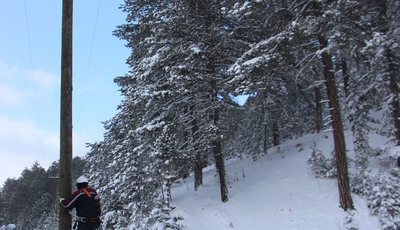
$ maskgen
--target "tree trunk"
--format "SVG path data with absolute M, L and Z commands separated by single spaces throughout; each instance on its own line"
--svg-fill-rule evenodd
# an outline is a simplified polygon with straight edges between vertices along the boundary
M 343 76 L 344 86 L 346 97 L 350 96 L 349 95 L 349 76 L 347 62 L 345 58 L 343 57 L 342 56 L 341 61 L 342 74 Z
M 219 125 L 219 107 L 218 94 L 219 90 L 217 82 L 219 82 L 213 77 L 221 70 L 217 70 L 216 63 L 216 58 L 219 57 L 214 55 L 215 50 L 214 49 L 218 47 L 219 41 L 217 41 L 216 37 L 211 36 L 205 38 L 208 44 L 210 53 L 207 57 L 207 74 L 211 79 L 210 84 L 212 91 L 210 91 L 211 99 L 214 110 L 210 111 L 212 115 L 212 120 L 214 127 L 217 130 L 213 134 L 212 146 L 213 152 L 215 158 L 216 168 L 218 172 L 220 181 L 221 199 L 222 202 L 226 202 L 229 200 L 228 195 L 228 187 L 226 179 L 226 174 L 225 170 L 224 159 L 222 151 L 221 137 L 221 133 Z M 210 35 L 214 34 L 213 27 L 214 22 L 219 19 L 213 10 L 208 9 L 216 7 L 220 10 L 220 3 L 212 4 L 215 2 L 209 1 L 194 1 L 197 3 L 201 3 L 201 11 L 205 12 L 205 25 L 207 29 L 205 31 Z
M 322 111 L 321 98 L 321 94 L 320 90 L 318 86 L 315 86 L 314 89 L 315 96 L 316 110 L 316 128 L 318 133 L 320 133 L 321 132 L 323 127 L 322 116 Z
M 194 189 L 197 190 L 199 186 L 201 186 L 203 183 L 203 179 L 202 174 L 203 164 L 201 154 L 200 152 L 197 152 L 195 157 L 194 178 Z
M 322 111 L 321 96 L 321 91 L 319 86 L 317 84 L 314 88 L 315 99 L 316 111 L 316 129 L 319 134 L 322 131 L 323 127 Z M 315 75 L 314 77 L 314 81 L 320 80 L 319 79 L 317 69 L 313 68 L 313 71 Z
M 266 96 L 266 94 L 263 90 L 262 95 L 262 97 L 263 99 L 261 104 L 262 108 L 261 113 L 262 119 L 263 137 L 263 154 L 266 155 L 267 155 L 268 147 L 268 129 L 269 131 L 267 124 L 266 112 L 267 108 L 266 101 L 267 101 Z
M 191 106 L 190 111 L 191 109 L 192 125 L 192 137 L 194 149 L 196 155 L 195 156 L 194 176 L 194 189 L 197 190 L 199 186 L 203 184 L 203 176 L 202 172 L 203 166 L 202 157 L 202 153 L 198 150 L 197 145 L 197 134 L 198 130 L 197 117 L 195 117 L 194 110 L 194 106 Z
M 395 68 L 395 65 L 391 51 L 387 48 L 386 55 L 388 63 L 389 76 L 390 80 L 390 90 L 393 97 L 391 104 L 392 109 L 392 113 L 394 124 L 395 135 L 396 145 L 399 146 L 400 144 L 400 123 L 399 119 L 400 117 L 399 98 L 399 88 L 398 88 Z M 400 167 L 400 157 L 398 157 L 397 162 L 398 167 Z
M 220 141 L 218 141 L 213 144 L 215 144 L 214 149 L 214 155 L 216 162 L 216 166 L 219 176 L 220 181 L 221 199 L 222 202 L 226 202 L 229 200 L 228 195 L 228 188 L 226 179 L 226 175 L 224 161 L 221 149 L 222 150 Z
M 261 126 L 263 126 L 263 154 L 266 155 L 267 155 L 268 149 L 268 128 L 266 122 L 262 122 L 265 123 Z
M 336 158 L 338 177 L 338 186 L 339 190 L 340 202 L 341 207 L 345 210 L 354 209 L 353 203 L 351 195 L 349 182 L 348 171 L 348 166 L 347 162 L 346 153 L 345 139 L 342 125 L 339 102 L 338 101 L 338 96 L 334 77 L 332 59 L 330 54 L 325 50 L 322 54 L 322 65 L 323 63 L 325 81 L 329 103 L 334 137 L 334 146 Z M 329 43 L 326 38 L 322 36 L 318 36 L 319 42 L 321 46 L 321 49 L 325 49 Z
M 274 121 L 273 126 L 273 144 L 274 146 L 278 146 L 279 144 L 279 130 L 277 121 Z
M 213 144 L 213 150 L 216 163 L 216 167 L 218 172 L 220 181 L 221 199 L 222 202 L 226 202 L 229 200 L 228 195 L 228 187 L 226 179 L 226 174 L 225 169 L 224 160 L 222 152 L 221 140 L 220 136 L 221 136 L 219 132 L 218 132 Z M 214 125 L 218 126 L 217 125 L 219 121 L 219 109 L 215 107 L 214 114 Z

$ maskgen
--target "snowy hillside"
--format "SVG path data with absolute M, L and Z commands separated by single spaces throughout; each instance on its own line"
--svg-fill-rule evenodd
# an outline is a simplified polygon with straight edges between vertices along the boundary
M 278 147 L 269 150 L 269 155 L 255 162 L 250 159 L 238 160 L 233 160 L 226 162 L 227 176 L 229 183 L 229 194 L 230 200 L 226 203 L 220 202 L 218 177 L 214 167 L 209 167 L 204 170 L 204 185 L 196 192 L 193 188 L 193 177 L 189 177 L 186 181 L 176 184 L 172 191 L 172 199 L 177 208 L 172 212 L 173 216 L 180 216 L 185 219 L 181 222 L 188 230 L 211 230 L 216 229 L 220 230 L 229 229 L 264 230 L 268 229 L 279 230 L 330 230 L 347 229 L 352 226 L 357 226 L 361 230 L 374 230 L 381 229 L 378 218 L 370 215 L 365 200 L 353 194 L 353 198 L 356 210 L 351 224 L 345 224 L 349 219 L 350 215 L 343 211 L 339 206 L 339 197 L 336 179 L 323 179 L 315 178 L 307 163 L 312 151 L 311 146 L 316 142 L 316 147 L 328 156 L 333 148 L 333 141 L 331 136 L 326 134 L 312 134 L 304 137 L 286 142 Z M 352 150 L 352 140 L 347 140 L 347 149 Z M 353 156 L 353 151 L 349 151 L 349 156 Z M 346 137 L 351 137 L 351 134 L 347 133 Z

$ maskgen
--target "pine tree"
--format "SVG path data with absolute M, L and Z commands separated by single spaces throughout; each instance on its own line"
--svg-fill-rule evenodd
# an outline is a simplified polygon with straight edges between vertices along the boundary
M 146 228 L 158 221 L 164 222 L 168 215 L 170 185 L 177 179 L 187 175 L 194 166 L 187 164 L 195 161 L 195 157 L 200 156 L 201 167 L 203 167 L 203 159 L 212 151 L 220 175 L 221 189 L 221 200 L 225 202 L 229 199 L 224 171 L 224 158 L 222 150 L 222 142 L 221 117 L 225 100 L 219 100 L 220 95 L 224 95 L 222 82 L 227 64 L 228 49 L 222 38 L 227 34 L 226 23 L 223 19 L 218 2 L 208 1 L 201 2 L 173 1 L 127 1 L 122 9 L 128 13 L 127 24 L 118 27 L 114 34 L 128 42 L 128 47 L 132 49 L 132 54 L 128 61 L 132 69 L 129 75 L 118 77 L 116 81 L 124 97 L 117 115 L 105 124 L 106 132 L 104 141 L 91 145 L 92 149 L 88 158 L 90 162 L 96 162 L 91 168 L 91 174 L 100 176 L 104 173 L 115 176 L 105 179 L 97 179 L 96 183 L 101 187 L 100 192 L 112 202 L 107 202 L 104 206 L 108 213 L 105 221 L 106 227 L 125 227 L 129 223 L 136 223 L 136 228 Z M 120 195 L 115 192 L 114 187 L 124 187 L 127 191 Z M 124 218 L 113 219 L 117 215 Z
M 341 16 L 340 11 L 338 14 L 334 14 L 335 2 L 327 1 L 318 2 L 316 1 L 303 1 L 299 11 L 302 18 L 304 18 L 303 24 L 301 30 L 307 36 L 316 38 L 320 46 L 320 51 L 324 73 L 325 84 L 329 102 L 335 147 L 335 152 L 338 175 L 338 182 L 340 201 L 341 207 L 345 210 L 354 209 L 351 195 L 347 161 L 345 139 L 344 135 L 342 118 L 334 72 L 334 68 L 332 58 L 332 52 L 329 48 L 328 40 L 331 32 L 329 29 L 335 26 L 331 23 Z
M 244 37 L 243 44 L 254 42 L 249 47 L 230 69 L 233 79 L 229 82 L 237 93 L 256 94 L 253 100 L 249 100 L 249 120 L 245 120 L 244 128 L 256 131 L 246 135 L 251 141 L 243 141 L 257 147 L 252 151 L 255 155 L 261 152 L 265 154 L 268 146 L 277 145 L 284 140 L 311 130 L 311 123 L 317 123 L 313 112 L 320 104 L 314 103 L 312 91 L 306 89 L 314 83 L 300 76 L 307 76 L 305 70 L 307 66 L 302 63 L 300 58 L 303 51 L 296 47 L 303 47 L 293 30 L 295 16 L 289 10 L 290 3 L 282 1 L 263 1 L 261 2 L 246 2 L 242 5 L 238 5 L 231 11 L 232 17 L 237 17 L 238 25 L 235 31 L 237 37 Z M 254 35 L 258 40 L 246 39 L 249 34 Z M 296 69 L 300 65 L 301 69 Z
M 400 69 L 398 64 L 400 59 L 398 55 L 400 49 L 399 46 L 399 33 L 398 29 L 399 25 L 398 19 L 400 18 L 400 12 L 399 14 L 400 5 L 398 1 L 386 0 L 382 1 L 368 1 L 368 5 L 374 9 L 371 13 L 376 16 L 376 20 L 370 22 L 373 26 L 374 34 L 371 42 L 376 50 L 377 49 L 376 63 L 380 65 L 382 79 L 390 93 L 388 96 L 389 100 L 383 103 L 384 107 L 388 107 L 388 112 L 391 116 L 393 127 L 393 134 L 396 145 L 400 145 L 400 120 L 399 122 L 400 113 L 399 90 L 398 81 Z M 397 161 L 400 168 L 400 156 L 398 156 Z
M 40 166 L 38 162 L 35 162 L 30 169 L 26 168 L 18 179 L 7 179 L 2 190 L 2 196 L 5 203 L 1 204 L 4 208 L 1 213 L 1 218 L 7 223 L 13 223 L 24 229 L 36 229 L 41 225 L 40 220 L 41 216 L 50 212 L 49 207 L 53 207 L 54 201 L 54 194 L 52 189 L 49 189 L 49 181 L 45 169 Z M 29 192 L 29 196 L 25 195 Z
M 361 3 L 356 1 L 346 1 L 351 2 L 352 6 L 347 8 L 347 10 L 343 10 L 348 21 L 347 25 L 350 25 L 346 31 L 346 39 L 340 39 L 337 35 L 334 40 L 344 41 L 345 46 L 340 46 L 342 51 L 347 50 L 345 53 L 349 60 L 353 59 L 355 63 L 350 65 L 354 74 L 350 82 L 352 92 L 348 98 L 347 103 L 350 107 L 348 111 L 350 112 L 349 116 L 352 123 L 353 135 L 355 135 L 355 146 L 359 163 L 364 169 L 368 156 L 373 156 L 373 151 L 368 144 L 367 132 L 374 129 L 367 124 L 375 121 L 369 115 L 372 110 L 384 110 L 386 115 L 383 119 L 385 129 L 381 132 L 394 137 L 395 143 L 397 138 L 396 117 L 398 102 L 395 96 L 397 88 L 396 72 L 398 76 L 398 65 L 395 64 L 397 57 L 390 54 L 397 53 L 396 49 L 398 41 L 398 33 L 396 27 L 399 16 L 398 10 L 400 5 L 395 1 L 376 1 L 372 0 Z M 393 61 L 388 61 L 393 58 Z
M 168 127 L 180 127 L 174 123 L 182 123 L 183 133 L 189 134 L 190 145 L 182 145 L 188 149 L 182 151 L 194 150 L 195 168 L 198 172 L 201 171 L 204 153 L 213 152 L 220 176 L 222 201 L 227 201 L 227 188 L 225 180 L 222 148 L 219 117 L 223 104 L 218 98 L 224 88 L 221 84 L 227 64 L 229 51 L 229 43 L 223 39 L 228 33 L 227 29 L 228 25 L 223 18 L 220 3 L 215 1 L 175 1 L 164 11 L 157 8 L 158 13 L 153 15 L 159 16 L 158 23 L 152 23 L 154 34 L 147 40 L 157 39 L 156 47 L 149 49 L 153 53 L 146 55 L 153 58 L 136 57 L 138 64 L 133 65 L 135 76 L 141 76 L 140 85 L 135 87 L 137 92 L 137 98 L 155 103 L 148 107 L 159 111 L 150 114 L 165 116 L 156 118 Z M 150 92 L 151 100 L 143 96 L 143 92 Z M 162 97 L 154 99 L 154 95 L 158 95 L 162 92 Z M 159 22 L 160 30 L 154 29 Z M 122 35 L 128 31 L 119 30 Z M 197 183 L 196 188 L 200 182 L 196 179 Z M 151 68 L 147 68 L 150 64 Z
M 231 69 L 234 75 L 236 76 L 234 80 L 241 83 L 241 87 L 247 82 L 253 86 L 258 84 L 256 77 L 260 76 L 272 79 L 259 81 L 269 84 L 283 78 L 282 73 L 292 76 L 300 77 L 305 69 L 311 67 L 311 69 L 320 56 L 321 63 L 317 66 L 322 66 L 328 96 L 332 122 L 334 131 L 336 157 L 338 169 L 338 181 L 342 206 L 345 210 L 353 208 L 350 192 L 346 158 L 346 149 L 344 139 L 342 120 L 340 110 L 339 97 L 335 83 L 334 68 L 332 58 L 332 51 L 328 45 L 328 38 L 330 38 L 330 29 L 335 27 L 332 19 L 340 17 L 340 14 L 334 14 L 335 10 L 335 2 L 327 1 L 301 1 L 294 4 L 283 1 L 280 2 L 270 1 L 268 7 L 271 13 L 277 18 L 284 12 L 285 17 L 279 17 L 287 20 L 284 26 L 278 27 L 278 30 L 272 30 L 264 40 L 260 41 L 251 47 L 237 62 Z M 295 92 L 288 82 L 284 80 L 286 89 L 291 93 Z M 279 101 L 280 98 L 275 98 L 271 101 Z M 319 42 L 320 49 L 315 48 Z M 290 72 L 290 70 L 299 72 L 298 73 Z M 313 51 L 309 55 L 307 51 Z M 280 107 L 285 104 L 279 103 Z M 296 67 L 301 67 L 301 69 L 296 69 Z M 259 71 L 264 69 L 264 73 Z M 278 96 L 275 92 L 273 96 Z M 305 101 L 310 101 L 305 97 Z M 292 112 L 288 114 L 296 114 Z

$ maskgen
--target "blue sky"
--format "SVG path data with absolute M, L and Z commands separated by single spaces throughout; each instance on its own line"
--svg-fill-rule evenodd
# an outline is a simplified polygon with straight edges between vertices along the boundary
M 54 161 L 59 160 L 60 97 L 62 0 L 0 0 L 0 183 L 0 187 L 8 177 L 13 178 L 18 178 L 23 169 L 32 166 L 36 160 L 46 169 Z M 101 123 L 109 119 L 116 114 L 118 105 L 122 98 L 113 80 L 117 76 L 127 74 L 129 70 L 125 63 L 130 52 L 125 46 L 125 42 L 112 35 L 112 31 L 125 22 L 126 15 L 118 8 L 124 0 L 85 0 L 74 1 L 73 62 L 73 136 L 74 156 L 84 156 L 87 151 L 84 144 L 103 140 L 104 129 Z

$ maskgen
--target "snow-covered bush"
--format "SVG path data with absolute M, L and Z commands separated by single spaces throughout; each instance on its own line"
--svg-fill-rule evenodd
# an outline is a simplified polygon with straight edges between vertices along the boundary
M 359 228 L 359 227 L 356 221 L 354 221 L 354 216 L 356 212 L 353 210 L 348 210 L 346 213 L 346 217 L 344 223 L 344 229 L 349 230 L 358 230 Z
M 369 207 L 372 213 L 378 217 L 384 230 L 393 230 L 400 229 L 400 178 L 391 175 L 387 175 L 383 173 L 377 174 L 379 175 L 365 174 L 357 178 L 354 178 L 352 181 L 353 192 L 363 196 L 367 199 Z
M 333 178 L 337 176 L 337 172 L 336 163 L 334 159 L 333 158 L 329 159 L 324 156 L 320 150 L 316 149 L 315 144 L 316 143 L 314 143 L 311 148 L 312 148 L 312 153 L 310 158 L 307 162 L 310 167 L 311 170 L 315 173 L 316 177 L 327 178 Z

